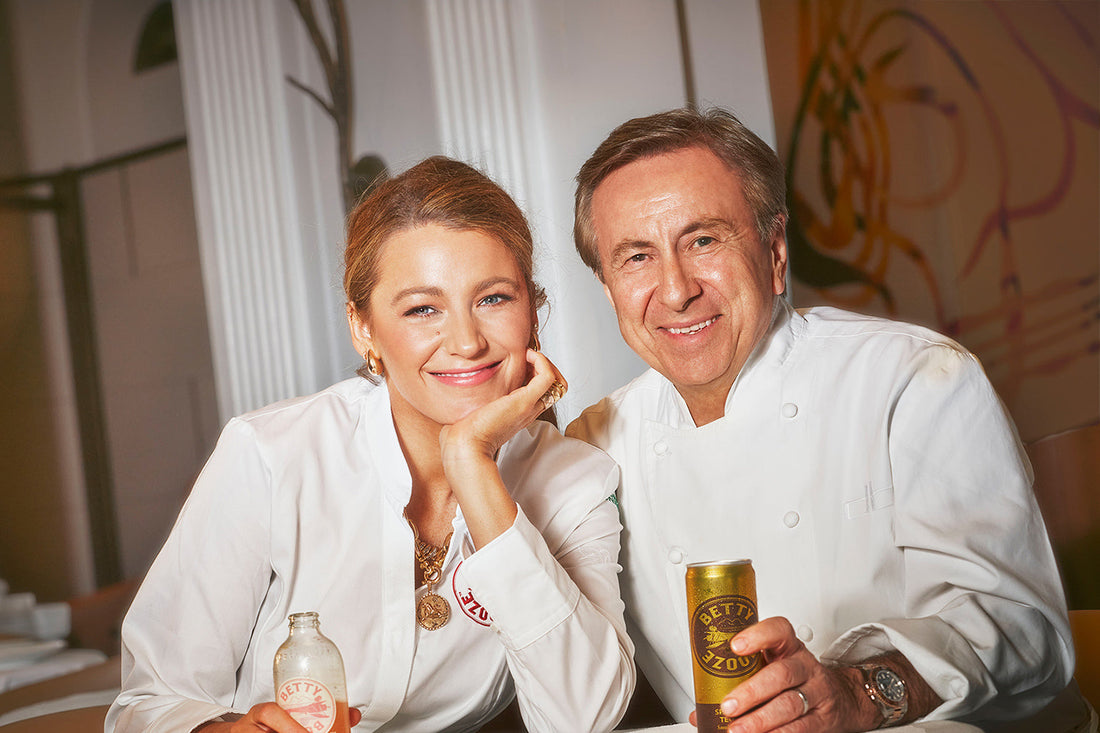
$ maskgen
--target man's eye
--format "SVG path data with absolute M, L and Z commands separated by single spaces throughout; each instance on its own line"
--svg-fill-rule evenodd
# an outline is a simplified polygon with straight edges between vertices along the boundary
M 713 237 L 707 236 L 702 236 L 695 239 L 693 243 L 697 246 L 706 246 L 712 244 L 717 240 Z
M 638 263 L 642 262 L 649 256 L 645 253 L 637 253 L 632 256 L 625 261 L 631 263 Z

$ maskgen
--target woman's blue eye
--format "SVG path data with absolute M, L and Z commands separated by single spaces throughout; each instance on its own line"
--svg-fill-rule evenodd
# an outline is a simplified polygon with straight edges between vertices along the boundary
M 484 298 L 482 302 L 487 305 L 494 305 L 509 301 L 511 300 L 511 297 L 503 294 L 493 294 Z
M 434 309 L 430 306 L 423 305 L 425 306 L 419 306 L 412 308 L 405 312 L 405 316 L 426 316 L 431 314 Z

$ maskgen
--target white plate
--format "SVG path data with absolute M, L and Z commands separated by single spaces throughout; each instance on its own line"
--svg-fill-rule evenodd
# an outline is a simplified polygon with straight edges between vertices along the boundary
M 21 639 L 0 641 L 0 668 L 8 668 L 31 663 L 56 653 L 66 647 L 66 640 L 58 639 L 42 641 Z

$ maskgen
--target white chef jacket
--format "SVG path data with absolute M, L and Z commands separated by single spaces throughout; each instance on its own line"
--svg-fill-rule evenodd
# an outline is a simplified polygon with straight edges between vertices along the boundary
M 626 634 L 617 579 L 620 524 L 615 506 L 607 500 L 617 485 L 617 469 L 607 456 L 539 421 L 513 438 L 499 452 L 500 474 L 520 508 L 513 526 L 475 553 L 460 511 L 437 591 L 451 604 L 451 620 L 441 629 L 426 632 L 415 624 L 415 601 L 427 588 L 414 589 L 414 536 L 402 513 L 411 496 L 411 478 L 393 426 L 387 389 L 355 377 L 312 396 L 279 403 L 230 421 L 133 602 L 122 629 L 123 689 L 108 713 L 105 731 L 182 732 L 230 711 L 245 712 L 258 702 L 274 700 L 272 665 L 275 651 L 288 635 L 287 615 L 302 611 L 319 611 L 322 632 L 336 643 L 345 661 L 349 703 L 365 712 L 358 730 L 415 731 L 473 730 L 501 710 L 517 692 L 525 725 L 536 731 L 610 730 L 621 717 L 634 687 L 633 648 Z
M 694 707 L 684 568 L 690 562 L 750 558 L 756 572 L 760 618 L 786 616 L 807 648 L 822 659 L 854 662 L 892 649 L 902 652 L 944 701 L 928 718 L 1014 718 L 1037 710 L 1066 686 L 1075 665 L 1064 597 L 1046 531 L 1032 494 L 1030 466 L 1012 424 L 976 358 L 952 340 L 926 329 L 826 308 L 796 312 L 778 298 L 772 326 L 734 382 L 721 419 L 696 428 L 683 399 L 668 380 L 651 370 L 584 412 L 566 431 L 607 451 L 621 466 L 619 498 L 623 520 L 622 589 L 639 665 L 671 712 L 683 719 Z

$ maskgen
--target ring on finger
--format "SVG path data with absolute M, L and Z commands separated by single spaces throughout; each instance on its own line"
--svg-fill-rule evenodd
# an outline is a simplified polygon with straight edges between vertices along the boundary
M 544 409 L 548 409 L 563 397 L 566 391 L 566 385 L 560 380 L 555 380 L 548 390 L 539 398 L 543 405 Z
M 798 688 L 793 688 L 793 692 L 797 695 L 801 702 L 802 706 L 802 710 L 798 717 L 803 717 L 808 713 L 811 707 L 806 696 L 802 690 Z

